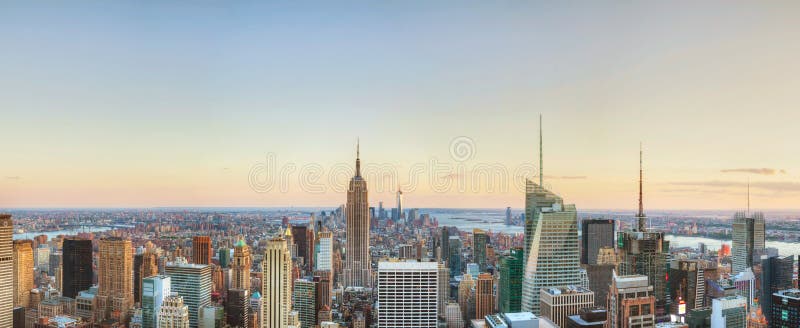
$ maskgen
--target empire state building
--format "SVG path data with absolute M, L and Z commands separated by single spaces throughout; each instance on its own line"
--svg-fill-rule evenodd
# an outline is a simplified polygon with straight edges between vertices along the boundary
M 360 174 L 360 160 L 359 147 L 357 144 L 357 152 L 355 176 L 350 181 L 347 193 L 346 214 L 346 244 L 345 263 L 343 271 L 344 277 L 344 287 L 350 287 L 354 286 L 363 287 L 372 287 L 371 263 L 371 259 L 369 251 L 369 226 L 368 197 L 367 184 Z

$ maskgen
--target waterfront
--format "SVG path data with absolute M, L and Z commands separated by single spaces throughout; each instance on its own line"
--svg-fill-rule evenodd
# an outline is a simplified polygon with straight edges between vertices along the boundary
M 43 232 L 36 232 L 14 233 L 13 239 L 17 240 L 24 239 L 32 239 L 39 235 L 46 235 L 49 240 L 60 235 L 76 235 L 83 232 L 89 233 L 92 232 L 104 232 L 112 229 L 104 226 L 99 227 L 89 226 L 83 226 L 75 229 L 64 230 L 60 230 Z
M 731 240 L 720 240 L 703 237 L 670 235 L 668 234 L 665 239 L 670 241 L 670 247 L 697 247 L 700 242 L 704 243 L 709 250 L 719 250 L 722 244 L 726 244 L 731 245 Z M 766 241 L 766 247 L 774 248 L 778 249 L 780 256 L 786 256 L 791 255 L 800 256 L 800 243 L 792 243 L 776 241 Z

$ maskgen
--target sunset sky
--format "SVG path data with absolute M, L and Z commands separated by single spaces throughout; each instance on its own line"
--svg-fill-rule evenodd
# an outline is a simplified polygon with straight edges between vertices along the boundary
M 749 179 L 753 209 L 800 209 L 800 1 L 743 2 L 588 2 L 577 4 L 490 1 L 280 2 L 265 5 L 258 2 L 43 2 L 25 1 L 0 8 L 0 208 L 27 207 L 277 206 L 335 206 L 345 202 L 345 193 L 329 183 L 329 174 L 354 165 L 356 140 L 360 138 L 362 163 L 394 169 L 407 190 L 405 207 L 523 207 L 524 199 L 519 183 L 532 172 L 514 174 L 522 165 L 538 165 L 538 116 L 544 115 L 545 184 L 580 209 L 632 209 L 636 208 L 639 144 L 644 144 L 645 206 L 649 209 L 742 209 Z M 463 181 L 486 167 L 506 169 L 509 188 L 491 191 L 482 183 L 443 191 L 431 184 Z M 285 188 L 256 191 L 250 180 L 270 158 L 287 171 Z M 370 178 L 370 205 L 394 206 L 394 185 L 380 186 Z M 299 171 L 310 172 L 320 170 L 321 192 L 300 181 Z M 452 140 L 467 142 L 468 155 L 451 154 Z M 425 173 L 413 184 L 408 171 L 425 166 Z M 447 165 L 451 170 L 431 172 L 431 160 Z M 344 173 L 333 180 L 346 183 Z

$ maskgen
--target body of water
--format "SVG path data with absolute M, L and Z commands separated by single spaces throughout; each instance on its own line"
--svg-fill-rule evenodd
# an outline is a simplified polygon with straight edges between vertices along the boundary
M 670 247 L 697 247 L 699 243 L 704 243 L 709 250 L 716 250 L 720 249 L 722 244 L 732 245 L 732 240 L 721 240 L 702 237 L 686 236 L 667 235 L 666 240 L 670 241 Z M 766 241 L 766 247 L 778 249 L 780 256 L 786 256 L 791 255 L 800 256 L 800 243 L 792 243 L 777 241 Z
M 511 234 L 524 232 L 524 227 L 520 226 L 507 226 L 504 224 L 505 218 L 505 210 L 485 209 L 420 209 L 419 214 L 428 214 L 433 218 L 435 217 L 438 221 L 440 226 L 453 226 L 458 228 L 463 231 L 471 231 L 476 228 L 494 232 L 502 232 Z
M 48 238 L 48 240 L 58 236 L 59 235 L 76 235 L 82 232 L 102 232 L 107 231 L 112 229 L 108 227 L 101 227 L 85 226 L 80 228 L 67 230 L 62 230 L 43 232 L 34 232 L 18 233 L 14 233 L 13 239 L 17 240 L 24 239 L 32 239 L 39 235 L 46 235 Z

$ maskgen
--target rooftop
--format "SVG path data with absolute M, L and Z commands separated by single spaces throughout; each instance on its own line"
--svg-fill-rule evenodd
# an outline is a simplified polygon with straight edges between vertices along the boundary
M 800 289 L 788 289 L 786 290 L 782 290 L 775 293 L 773 295 L 781 297 L 793 299 L 798 300 L 800 300 Z
M 378 270 L 434 270 L 434 271 L 438 270 L 438 264 L 435 262 L 423 262 L 410 261 L 406 262 L 378 262 Z

